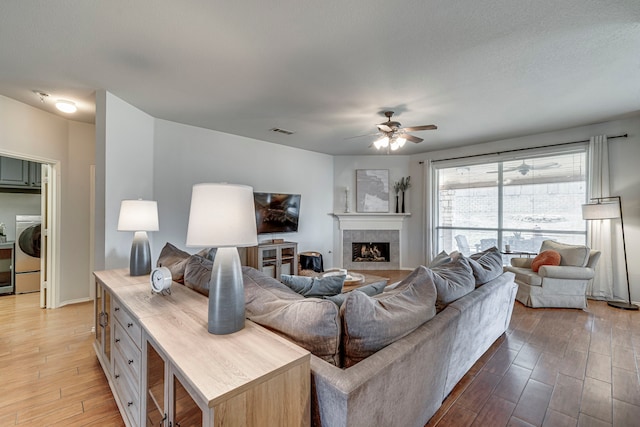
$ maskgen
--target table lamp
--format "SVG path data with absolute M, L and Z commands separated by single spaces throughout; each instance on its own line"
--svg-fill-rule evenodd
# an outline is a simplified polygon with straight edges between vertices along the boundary
M 256 221 L 252 187 L 247 186 L 222 183 L 206 183 L 193 185 L 186 244 L 189 247 L 217 247 L 209 283 L 208 318 L 208 332 L 218 335 L 229 334 L 240 330 L 244 327 L 245 317 L 245 303 L 242 271 L 237 247 L 257 246 Z
M 609 197 L 591 198 L 590 203 L 582 205 L 582 215 L 584 220 L 594 220 L 613 219 L 620 218 L 621 225 L 624 259 L 625 263 L 628 298 L 628 302 L 614 301 L 607 301 L 608 305 L 617 308 L 629 310 L 637 310 L 640 308 L 631 302 L 629 275 L 625 239 L 621 200 L 621 196 L 613 196 Z
M 139 199 L 137 200 L 123 200 L 121 204 L 117 231 L 133 231 L 135 232 L 131 247 L 130 260 L 130 276 L 138 276 L 149 274 L 151 270 L 151 257 L 147 231 L 157 231 L 159 228 L 157 201 L 152 201 Z

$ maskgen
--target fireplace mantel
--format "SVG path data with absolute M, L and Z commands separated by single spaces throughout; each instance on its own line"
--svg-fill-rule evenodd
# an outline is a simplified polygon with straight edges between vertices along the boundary
M 339 219 L 340 230 L 402 230 L 404 219 L 412 214 L 409 213 L 334 213 L 331 214 Z

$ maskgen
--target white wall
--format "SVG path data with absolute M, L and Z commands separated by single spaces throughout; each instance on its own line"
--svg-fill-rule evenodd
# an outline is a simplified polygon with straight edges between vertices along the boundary
M 257 192 L 272 192 L 301 194 L 299 232 L 259 236 L 259 240 L 278 238 L 298 242 L 298 251 L 315 250 L 324 254 L 326 268 L 331 268 L 330 253 L 332 249 L 332 219 L 330 215 L 333 203 L 333 161 L 331 156 L 269 143 L 261 141 L 163 120 L 155 119 L 154 169 L 154 198 L 158 201 L 160 230 L 153 233 L 152 258 L 155 263 L 162 247 L 167 241 L 191 253 L 198 251 L 185 245 L 192 184 L 207 182 L 225 182 L 249 185 Z
M 93 162 L 94 126 L 68 120 L 0 95 L 0 155 L 4 155 L 57 164 L 59 175 L 59 201 L 61 209 L 60 228 L 60 268 L 58 272 L 59 286 L 55 305 L 62 305 L 76 301 L 89 299 L 90 294 L 87 276 L 89 266 L 73 254 L 89 253 L 89 226 L 76 221 L 77 217 L 68 216 L 76 209 L 88 211 L 89 199 L 87 183 L 88 178 L 84 178 L 79 181 L 74 177 L 81 176 Z
M 41 202 L 41 198 L 40 194 L 15 193 L 0 193 L 0 223 L 5 223 L 6 235 L 8 241 L 15 241 L 16 235 L 15 225 L 16 215 L 40 215 L 41 211 L 40 206 Z
M 153 200 L 154 118 L 108 92 L 99 91 L 96 96 L 96 127 L 97 131 L 96 152 L 96 174 L 95 269 L 128 268 L 133 232 L 118 232 L 117 227 L 120 205 L 122 199 L 138 199 Z M 153 233 L 149 233 L 151 243 L 153 240 Z
M 474 145 L 469 147 L 438 151 L 411 156 L 410 173 L 417 176 L 421 173 L 423 168 L 418 162 L 477 154 L 493 153 L 506 150 L 533 147 L 568 142 L 586 140 L 595 135 L 605 135 L 612 136 L 628 133 L 630 137 L 611 140 L 609 144 L 610 152 L 611 194 L 622 196 L 623 206 L 631 288 L 632 301 L 640 301 L 640 264 L 634 261 L 640 258 L 640 174 L 637 169 L 640 162 L 640 114 L 626 119 L 535 135 Z M 624 277 L 624 266 L 622 253 L 613 255 L 619 260 L 617 273 L 618 291 L 617 296 L 621 299 L 626 299 L 626 281 Z M 410 251 L 419 255 L 420 262 L 425 262 L 426 256 L 423 242 L 416 238 L 412 238 Z M 416 189 L 413 202 L 419 202 L 419 206 L 423 206 L 424 179 L 415 181 Z M 418 224 L 413 222 L 412 236 L 424 236 L 425 228 L 425 220 Z
M 62 266 L 74 265 L 78 267 L 70 268 L 62 267 L 60 273 L 60 285 L 59 292 L 60 300 L 69 303 L 86 300 L 92 293 L 91 289 L 94 283 L 89 274 L 90 250 L 90 220 L 89 199 L 91 190 L 90 185 L 90 167 L 95 161 L 95 125 L 76 122 L 70 122 L 68 144 L 67 172 L 61 184 L 62 200 L 60 212 L 61 234 L 65 238 L 61 245 L 60 261 Z M 67 241 L 71 236 L 75 240 L 71 243 Z M 67 284 L 77 284 L 77 286 L 67 286 Z
M 345 187 L 349 186 L 349 204 L 351 212 L 356 212 L 356 169 L 389 169 L 390 212 L 395 212 L 395 193 L 392 186 L 403 177 L 410 176 L 413 183 L 417 177 L 410 174 L 410 157 L 401 155 L 370 155 L 368 156 L 335 156 L 333 161 L 334 169 L 334 184 L 333 193 L 334 197 L 333 212 L 345 212 Z M 405 212 L 413 214 L 405 219 L 401 236 L 403 258 L 401 268 L 411 268 L 417 265 L 415 257 L 409 251 L 410 241 L 416 238 L 411 236 L 412 224 L 420 221 L 422 208 L 415 196 L 417 187 L 413 185 L 405 194 Z M 341 266 L 341 246 L 338 220 L 334 219 L 333 231 L 334 261 L 335 266 Z

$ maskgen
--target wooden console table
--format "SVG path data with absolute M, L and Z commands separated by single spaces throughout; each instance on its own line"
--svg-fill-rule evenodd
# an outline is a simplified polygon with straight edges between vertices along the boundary
M 96 339 L 94 347 L 126 425 L 137 427 L 145 425 L 181 426 L 260 426 L 266 424 L 284 426 L 308 426 L 310 422 L 310 353 L 247 319 L 244 330 L 228 335 L 212 335 L 207 332 L 207 298 L 177 283 L 172 283 L 170 296 L 151 293 L 148 276 L 130 277 L 127 269 L 96 272 Z

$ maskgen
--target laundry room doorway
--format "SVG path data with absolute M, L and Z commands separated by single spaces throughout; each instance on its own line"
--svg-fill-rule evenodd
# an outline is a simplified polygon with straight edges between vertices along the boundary
M 2 294 L 19 294 L 39 292 L 39 307 L 44 308 L 56 308 L 59 304 L 58 298 L 59 268 L 59 248 L 58 231 L 60 227 L 58 211 L 60 207 L 58 201 L 60 164 L 56 161 L 19 154 L 0 151 L 0 237 L 4 241 L 2 245 L 10 248 L 12 255 L 9 259 L 11 275 L 11 289 Z

